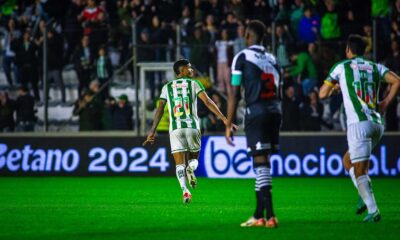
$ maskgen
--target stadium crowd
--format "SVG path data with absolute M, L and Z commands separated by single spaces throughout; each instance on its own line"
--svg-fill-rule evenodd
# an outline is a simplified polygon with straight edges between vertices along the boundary
M 76 100 L 74 114 L 80 115 L 80 130 L 132 130 L 132 109 L 126 96 L 119 96 L 117 102 L 109 93 L 108 83 L 115 69 L 128 61 L 132 56 L 132 21 L 136 22 L 138 50 L 137 55 L 138 62 L 153 62 L 174 61 L 174 47 L 178 30 L 181 38 L 180 48 L 182 57 L 190 59 L 199 76 L 211 76 L 211 86 L 208 90 L 217 104 L 224 109 L 226 95 L 230 90 L 230 65 L 234 54 L 245 48 L 244 30 L 249 19 L 259 19 L 268 25 L 266 46 L 269 51 L 275 52 L 282 72 L 283 82 L 283 131 L 318 131 L 332 129 L 336 130 L 343 129 L 345 119 L 340 94 L 328 102 L 321 102 L 316 91 L 336 61 L 344 58 L 345 40 L 350 33 L 362 34 L 368 43 L 364 57 L 370 60 L 374 57 L 400 75 L 400 1 L 378 0 L 359 1 L 345 0 L 119 0 L 0 0 L 0 27 L 4 34 L 1 43 L 3 70 L 11 91 L 15 85 L 21 86 L 18 90 L 28 96 L 32 95 L 36 102 L 41 101 L 39 87 L 42 83 L 43 37 L 47 23 L 48 55 L 48 78 L 61 90 L 62 102 L 66 101 L 62 71 L 67 66 L 72 66 L 76 72 L 78 80 L 77 88 L 80 98 Z M 27 122 L 18 118 L 18 107 L 5 91 L 1 94 L 0 115 L 0 131 L 13 131 L 15 126 Z M 223 131 L 223 124 L 200 106 L 199 111 L 204 131 Z M 397 100 L 388 111 L 386 118 L 386 128 L 390 131 L 399 130 L 400 106 Z M 164 75 L 153 73 L 146 75 L 155 104 Z M 376 42 L 373 42 L 373 25 L 377 29 Z M 28 120 L 30 127 L 35 121 L 35 116 Z M 118 54 L 118 58 L 111 57 L 111 52 Z M 382 96 L 386 89 L 382 86 Z M 23 130 L 33 130 L 29 127 Z

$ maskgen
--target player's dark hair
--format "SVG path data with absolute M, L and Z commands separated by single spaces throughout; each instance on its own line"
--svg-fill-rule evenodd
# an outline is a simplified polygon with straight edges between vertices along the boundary
M 349 36 L 347 40 L 347 46 L 353 54 L 362 56 L 364 54 L 367 44 L 365 40 L 364 40 L 362 36 L 354 34 L 353 34 Z
M 266 31 L 266 27 L 265 27 L 264 23 L 258 20 L 253 20 L 248 24 L 247 29 L 255 34 L 257 39 L 257 42 L 261 43 L 262 42 Z
M 180 67 L 185 66 L 186 66 L 190 63 L 189 60 L 185 59 L 181 59 L 177 61 L 176 61 L 173 66 L 173 69 L 176 75 L 180 74 Z

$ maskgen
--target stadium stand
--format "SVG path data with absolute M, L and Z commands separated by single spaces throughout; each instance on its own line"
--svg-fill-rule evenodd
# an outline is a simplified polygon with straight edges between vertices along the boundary
M 79 99 L 78 86 L 83 80 L 77 76 L 78 66 L 85 66 L 90 80 L 105 79 L 103 64 L 109 61 L 115 74 L 109 89 L 109 95 L 116 98 L 123 94 L 127 95 L 132 106 L 135 106 L 135 87 L 131 59 L 137 62 L 170 62 L 180 57 L 189 58 L 193 63 L 201 77 L 208 76 L 211 80 L 209 91 L 216 92 L 224 99 L 223 89 L 218 89 L 218 71 L 217 62 L 218 56 L 226 56 L 229 64 L 235 53 L 244 47 L 243 28 L 249 20 L 254 18 L 264 21 L 268 27 L 266 43 L 267 49 L 275 54 L 281 64 L 284 87 L 284 101 L 288 98 L 286 89 L 293 86 L 297 105 L 290 105 L 296 109 L 308 109 L 303 117 L 292 116 L 284 108 L 284 119 L 290 119 L 294 117 L 300 121 L 314 121 L 316 126 L 304 128 L 302 123 L 296 131 L 306 131 L 310 129 L 324 131 L 340 131 L 344 129 L 340 123 L 344 117 L 341 108 L 341 98 L 336 98 L 323 102 L 311 100 L 308 94 L 304 94 L 301 85 L 310 76 L 315 80 L 315 84 L 310 86 L 310 91 L 315 91 L 327 75 L 331 66 L 338 60 L 344 57 L 344 39 L 351 33 L 362 34 L 370 45 L 364 57 L 385 63 L 399 75 L 400 71 L 400 57 L 397 45 L 400 39 L 400 1 L 376 0 L 365 1 L 335 0 L 316 1 L 312 0 L 158 0 L 151 1 L 133 0 L 39 0 L 0 0 L 0 49 L 3 53 L 0 58 L 0 90 L 8 92 L 11 98 L 16 98 L 16 87 L 28 81 L 27 86 L 31 88 L 31 80 L 21 78 L 25 66 L 21 62 L 24 52 L 16 52 L 16 46 L 26 32 L 31 34 L 30 44 L 34 47 L 34 74 L 39 80 L 40 101 L 36 102 L 38 120 L 36 129 L 41 129 L 44 119 L 43 86 L 43 34 L 45 25 L 56 36 L 49 42 L 48 51 L 49 70 L 62 70 L 62 81 L 65 86 L 65 102 L 63 102 L 61 90 L 54 80 L 50 82 L 48 115 L 52 130 L 75 129 L 79 119 L 70 117 L 74 103 Z M 164 72 L 146 73 L 146 80 L 149 86 L 146 101 L 155 102 L 161 84 L 167 80 Z M 399 100 L 389 110 L 387 117 L 387 130 L 395 131 L 399 130 L 400 109 Z M 88 46 L 75 56 L 83 36 L 88 36 Z M 103 46 L 108 50 L 105 59 L 98 58 L 98 49 Z M 225 54 L 221 52 L 221 33 L 223 33 L 227 45 Z M 303 68 L 305 59 L 313 66 L 313 70 Z M 132 25 L 134 21 L 137 39 L 132 39 Z M 204 130 L 209 132 L 217 128 L 206 124 Z M 133 47 L 137 47 L 137 54 L 132 56 Z M 322 106 L 322 111 L 314 110 Z

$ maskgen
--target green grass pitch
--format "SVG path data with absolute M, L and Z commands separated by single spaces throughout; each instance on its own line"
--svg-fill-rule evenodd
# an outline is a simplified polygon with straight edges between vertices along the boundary
M 199 188 L 192 191 L 194 201 L 189 205 L 184 205 L 181 201 L 181 194 L 176 178 L 171 177 L 149 178 L 124 177 L 92 178 L 37 178 L 0 178 L 0 239 L 143 239 L 147 240 L 170 239 L 207 239 L 268 239 L 272 240 L 295 239 L 362 239 L 400 239 L 400 200 L 399 179 L 373 179 L 373 185 L 377 202 L 382 214 L 382 221 L 376 224 L 361 224 L 362 217 L 354 214 L 357 194 L 349 178 L 274 178 L 273 194 L 275 209 L 280 225 L 278 229 L 254 228 L 240 228 L 239 224 L 253 214 L 255 199 L 253 179 L 199 179 Z

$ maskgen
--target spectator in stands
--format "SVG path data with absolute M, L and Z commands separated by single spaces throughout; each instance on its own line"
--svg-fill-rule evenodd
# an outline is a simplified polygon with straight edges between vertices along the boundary
M 8 92 L 3 91 L 1 92 L 0 93 L 0 132 L 13 132 L 15 128 L 14 111 L 15 113 L 16 107 L 16 102 L 8 97 Z
M 400 22 L 394 21 L 392 21 L 391 28 L 391 33 L 390 37 L 392 41 L 393 40 L 400 41 L 400 31 L 399 24 Z
M 64 34 L 66 41 L 67 45 L 67 49 L 65 53 L 65 63 L 69 63 L 71 59 L 70 59 L 74 51 L 77 47 L 82 36 L 82 27 L 78 19 L 78 16 L 82 13 L 83 9 L 84 11 L 83 0 L 72 0 L 67 11 L 65 18 Z
M 63 40 L 61 36 L 56 33 L 53 29 L 50 29 L 47 34 L 48 40 L 47 60 L 48 62 L 48 81 L 50 82 L 53 80 L 61 91 L 62 101 L 64 104 L 66 100 L 65 86 L 62 75 L 63 63 L 63 58 L 60 56 L 63 56 Z
M 309 6 L 304 8 L 302 17 L 299 24 L 298 34 L 299 40 L 305 43 L 309 43 L 314 42 L 318 39 L 318 34 L 320 30 L 320 21 L 319 17 L 313 14 L 313 9 Z
M 203 31 L 203 27 L 201 23 L 197 23 L 195 27 L 195 29 L 192 38 L 190 38 L 190 57 L 192 65 L 200 74 L 201 75 L 203 74 L 208 75 L 209 62 L 203 60 L 209 58 L 209 53 L 208 48 L 209 50 L 210 37 Z
M 107 131 L 111 130 L 113 129 L 112 122 L 112 109 L 115 104 L 115 98 L 111 96 L 107 97 L 104 102 L 104 107 L 102 113 L 102 130 Z
M 73 56 L 73 60 L 75 71 L 76 71 L 79 83 L 78 92 L 80 97 L 84 89 L 88 89 L 91 80 L 92 68 L 95 57 L 92 49 L 89 43 L 89 38 L 88 36 L 84 36 L 81 41 L 81 44 L 75 50 Z
M 91 32 L 89 35 L 91 42 L 92 45 L 94 49 L 98 49 L 101 45 L 106 45 L 108 42 L 108 33 L 109 26 L 107 21 L 106 20 L 106 16 L 104 11 L 102 11 L 97 14 L 97 20 L 90 23 Z
M 277 5 L 273 7 L 271 14 L 271 20 L 279 22 L 284 24 L 288 24 L 290 21 L 290 13 L 291 15 L 290 7 L 287 2 L 286 0 L 278 0 L 277 3 Z
M 91 81 L 89 85 L 89 89 L 87 90 L 89 90 L 97 95 L 98 93 L 99 95 L 100 87 L 100 82 L 98 80 L 95 80 Z
M 221 119 L 218 118 L 213 114 L 209 111 L 208 112 L 206 120 L 206 128 L 208 132 L 223 132 L 225 128 L 225 126 Z M 211 93 L 211 97 L 212 99 L 219 108 L 225 110 L 226 108 L 226 103 L 218 92 L 214 91 Z
M 132 55 L 132 49 L 131 51 L 130 46 L 132 39 L 132 28 L 128 20 L 124 19 L 123 19 L 118 27 L 118 29 L 116 32 L 115 40 L 117 45 L 118 51 L 120 54 L 120 64 L 122 64 L 126 62 Z
M 149 62 L 154 61 L 155 57 L 155 52 L 152 46 L 149 30 L 147 29 L 143 29 L 140 35 L 139 44 L 139 46 L 137 52 L 137 57 L 139 62 Z M 150 89 L 151 97 L 153 100 L 156 96 L 156 80 L 154 72 L 145 72 L 145 77 L 149 85 L 148 86 Z
M 4 0 L 6 1 L 2 1 L 0 7 L 0 25 L 5 24 L 3 25 L 7 24 L 8 20 L 13 17 L 15 10 L 18 8 L 16 0 Z
M 35 98 L 30 95 L 29 92 L 28 88 L 24 86 L 20 87 L 19 87 L 17 92 L 18 96 L 16 100 L 16 115 L 17 131 L 27 132 L 28 131 L 34 131 L 34 127 L 37 119 L 35 115 Z
M 232 13 L 230 12 L 226 14 L 226 19 L 221 22 L 221 25 L 222 29 L 226 29 L 228 32 L 228 39 L 232 39 L 236 36 L 237 28 L 239 24 L 237 17 Z
M 325 0 L 324 3 L 325 3 L 326 11 L 323 15 L 321 21 L 321 27 L 320 31 L 321 33 L 321 37 L 325 40 L 336 40 L 340 38 L 341 36 L 341 31 L 339 19 L 339 13 L 336 8 L 335 4 L 335 0 Z
M 23 38 L 17 41 L 13 42 L 12 46 L 12 50 L 16 53 L 15 61 L 17 66 L 20 72 L 19 76 L 20 78 L 20 82 L 25 88 L 30 84 L 33 90 L 36 102 L 40 100 L 38 85 L 38 73 L 37 71 L 38 67 L 37 62 L 38 64 L 37 57 L 37 45 L 31 39 L 31 34 L 30 29 L 26 29 L 23 35 Z
M 301 102 L 299 100 L 296 96 L 294 87 L 290 85 L 291 86 L 288 86 L 285 92 L 282 103 L 282 108 L 283 112 L 282 119 L 282 131 L 299 131 L 300 129 L 300 122 L 299 118 L 300 114 L 300 106 Z
M 317 71 L 318 80 L 317 81 L 317 86 L 321 86 L 323 81 L 326 76 L 328 76 L 329 72 L 334 64 L 339 61 L 340 61 L 340 57 L 338 56 L 337 47 L 333 49 L 331 44 L 325 44 L 318 42 L 320 43 L 309 43 L 308 46 L 308 52 L 312 59 L 312 60 L 316 67 Z M 336 96 L 332 96 L 331 101 L 332 103 L 332 99 L 335 98 L 341 95 L 334 95 Z
M 235 39 L 234 40 L 233 46 L 234 54 L 235 55 L 241 51 L 242 50 L 246 48 L 245 37 L 244 39 L 245 33 L 245 27 L 243 24 L 239 24 L 237 28 L 237 35 Z
M 267 8 L 266 1 L 262 0 L 255 0 L 253 4 L 253 15 L 254 19 L 261 20 L 259 21 L 265 22 L 267 18 L 266 19 L 266 14 L 268 14 Z
M 365 50 L 364 57 L 371 60 L 372 58 L 372 26 L 369 24 L 365 24 L 363 27 L 363 37 L 366 42 L 367 42 L 367 46 Z
M 276 31 L 277 51 L 277 58 L 279 65 L 279 66 L 284 68 L 289 66 L 290 64 L 290 60 L 288 55 L 288 51 L 289 47 L 293 44 L 293 39 L 288 29 L 287 25 L 283 25 L 279 24 L 276 27 Z
M 213 42 L 215 42 L 216 39 L 218 34 L 218 30 L 215 23 L 215 18 L 214 16 L 209 14 L 210 15 L 207 15 L 205 23 L 205 30 L 210 37 L 210 41 Z
M 307 51 L 302 50 L 298 52 L 293 52 L 291 55 L 291 60 L 294 64 L 294 66 L 290 67 L 286 73 L 286 77 L 290 77 L 295 78 L 295 82 L 296 82 L 302 86 L 303 95 L 306 96 L 316 87 L 318 76 L 317 70 L 313 61 L 311 57 Z
M 46 13 L 43 5 L 41 0 L 34 0 L 34 2 L 29 6 L 25 9 L 24 14 L 28 19 L 33 19 L 31 20 L 35 21 L 38 19 L 46 19 L 48 18 L 48 14 Z
M 337 8 L 337 12 L 339 13 L 339 17 L 341 20 L 339 21 L 342 32 L 341 36 L 347 36 L 353 33 L 359 32 L 359 26 L 361 22 L 365 22 L 366 21 L 361 18 L 364 18 L 366 14 L 362 14 L 361 9 L 362 12 L 362 8 L 359 7 L 357 3 L 356 3 L 352 0 L 345 0 L 338 2 L 335 8 Z M 363 16 L 358 16 L 360 15 L 365 15 Z
M 240 19 L 244 19 L 244 12 L 245 6 L 242 0 L 231 0 L 231 2 L 232 3 L 228 4 L 229 11 L 233 13 L 236 17 Z
M 156 14 L 152 19 L 151 35 L 150 37 L 151 39 L 151 43 L 154 44 L 161 45 L 155 47 L 155 58 L 154 60 L 158 62 L 165 61 L 166 59 L 166 45 L 168 44 L 169 38 L 169 34 L 166 28 L 165 22 L 164 21 L 162 25 L 159 18 Z
M 214 16 L 216 21 L 216 22 L 220 22 L 222 19 L 222 17 L 226 15 L 225 13 L 226 7 L 223 5 L 226 4 L 222 1 L 218 0 L 210 0 L 210 10 L 208 13 Z
M 201 2 L 203 1 L 199 0 L 195 0 L 193 1 L 194 6 L 193 13 L 193 20 L 196 22 L 202 21 L 204 18 L 204 13 Z
M 322 54 L 321 48 L 322 44 L 316 43 L 309 43 L 307 47 L 308 52 L 310 56 L 316 67 L 317 73 L 317 79 L 320 79 L 325 77 L 328 75 L 323 75 L 323 71 L 322 66 L 324 64 L 322 61 L 321 62 L 323 53 Z M 317 82 L 317 86 L 320 86 L 320 82 Z M 328 67 L 331 68 L 334 64 L 333 62 L 333 64 Z
M 21 35 L 20 31 L 17 29 L 15 20 L 16 19 L 10 18 L 7 25 L 5 40 L 4 44 L 3 65 L 4 72 L 6 76 L 7 81 L 10 86 L 13 86 L 13 78 L 14 76 L 15 81 L 18 81 L 18 69 L 15 63 L 15 53 L 12 49 L 12 43 L 19 39 Z M 13 77 L 12 76 L 11 72 L 13 72 Z
M 323 106 L 321 102 L 319 101 L 318 94 L 316 91 L 311 91 L 308 96 L 308 98 L 305 102 L 300 105 L 300 116 L 301 130 L 306 131 L 321 131 L 321 125 L 324 125 L 331 129 L 332 129 L 332 126 L 328 124 L 324 121 L 322 117 L 323 115 Z
M 154 61 L 154 57 L 155 55 L 154 50 L 151 45 L 152 43 L 151 41 L 149 29 L 143 29 L 140 34 L 140 37 L 139 42 L 140 46 L 138 48 L 138 61 L 141 62 L 149 62 Z
M 183 57 L 189 59 L 190 55 L 190 49 L 188 45 L 187 45 L 190 38 L 192 34 L 193 22 L 190 16 L 190 10 L 189 6 L 184 6 L 182 12 L 182 16 L 179 20 L 178 23 L 180 26 L 181 41 L 182 47 L 182 53 Z
M 92 24 L 97 22 L 98 20 L 99 22 L 99 14 L 104 12 L 102 11 L 105 11 L 100 7 L 98 7 L 95 0 L 87 0 L 87 5 L 80 15 L 78 16 L 78 20 L 82 22 L 82 25 L 84 29 L 84 34 L 89 36 L 92 32 Z
M 107 55 L 107 52 L 105 46 L 101 46 L 98 51 L 98 57 L 96 61 L 96 72 L 97 80 L 98 80 L 100 84 L 100 88 L 102 88 L 101 92 L 99 94 L 101 98 L 101 99 L 105 100 L 109 95 L 109 81 L 113 74 L 113 70 L 112 66 L 111 61 Z
M 111 47 L 116 46 L 121 56 L 119 62 L 124 63 L 132 56 L 131 45 L 132 38 L 131 21 L 137 21 L 136 27 L 139 34 L 138 61 L 166 61 L 168 51 L 164 48 L 155 48 L 153 44 L 167 44 L 172 45 L 177 23 L 181 24 L 182 55 L 192 59 L 195 67 L 202 73 L 208 73 L 209 65 L 214 67 L 217 56 L 211 54 L 221 29 L 228 28 L 228 39 L 235 40 L 234 47 L 235 54 L 240 51 L 244 42 L 244 31 L 243 22 L 250 18 L 257 18 L 269 23 L 271 19 L 278 20 L 275 34 L 277 55 L 280 65 L 284 67 L 288 66 L 288 53 L 291 49 L 290 34 L 296 40 L 309 43 L 309 57 L 300 55 L 303 51 L 293 57 L 295 65 L 286 75 L 296 77 L 303 86 L 299 87 L 293 84 L 295 95 L 299 100 L 298 88 L 306 88 L 305 95 L 310 88 L 306 82 L 314 72 L 308 62 L 313 62 L 319 76 L 326 76 L 337 56 L 339 47 L 332 47 L 328 42 L 338 45 L 337 39 L 347 34 L 364 30 L 364 35 L 369 43 L 365 56 L 372 59 L 372 16 L 377 19 L 378 42 L 378 59 L 384 59 L 396 72 L 400 71 L 397 46 L 394 40 L 400 41 L 400 0 L 389 1 L 385 0 L 358 1 L 350 0 L 326 0 L 322 1 L 310 0 L 256 0 L 252 1 L 230 0 L 193 0 L 187 1 L 163 0 L 159 1 L 125 0 L 110 1 L 90 0 L 73 0 L 61 1 L 31 0 L 27 1 L 13 0 L 0 1 L 0 28 L 7 28 L 4 49 L 3 67 L 9 85 L 20 81 L 25 86 L 32 86 L 35 96 L 39 97 L 37 84 L 41 70 L 40 51 L 33 42 L 20 40 L 18 30 L 33 29 L 32 34 L 37 31 L 37 21 L 42 19 L 38 30 L 42 30 L 46 19 L 53 18 L 55 23 L 63 22 L 62 33 L 59 27 L 53 33 L 54 37 L 66 36 L 65 54 L 53 51 L 51 33 L 49 33 L 49 76 L 51 80 L 53 65 L 57 65 L 55 83 L 59 82 L 59 71 L 68 60 L 72 60 L 79 79 L 79 93 L 84 88 L 88 89 L 91 78 L 97 73 L 96 62 L 98 47 L 103 44 Z M 156 96 L 157 83 L 159 79 L 157 74 L 147 73 L 146 79 L 149 79 L 152 97 Z M 331 109 L 338 109 L 341 99 L 330 101 Z M 64 13 L 56 14 L 54 8 L 64 6 L 67 1 L 68 7 L 64 9 Z M 320 22 L 318 16 L 321 16 L 321 30 L 318 29 Z M 62 54 L 65 61 L 59 65 Z M 181 11 L 181 16 L 176 15 L 176 10 Z M 18 19 L 18 24 L 14 22 L 11 18 Z M 391 26 L 391 34 L 387 35 L 388 30 Z M 387 113 L 388 123 L 392 120 Z M 171 22 L 172 30 L 166 22 Z M 268 38 L 273 38 L 270 30 Z M 82 37 L 84 28 L 86 36 Z M 328 41 L 318 41 L 320 35 L 322 40 Z M 21 65 L 25 66 L 22 73 Z M 363 30 L 361 24 L 366 24 Z M 388 50 L 392 44 L 392 51 Z M 82 44 L 77 43 L 82 39 Z
M 102 130 L 102 119 L 103 109 L 104 105 L 103 102 L 98 95 L 98 91 L 99 85 L 98 81 L 92 81 L 90 85 L 90 89 L 85 91 L 80 99 L 75 102 L 73 113 L 74 115 L 79 116 L 79 131 L 91 131 Z
M 299 29 L 299 25 L 301 20 L 303 16 L 304 3 L 303 0 L 294 0 L 294 2 L 291 7 L 292 11 L 290 17 L 290 29 L 297 39 L 298 37 Z
M 395 0 L 393 4 L 392 9 L 391 17 L 392 21 L 394 21 L 400 23 L 400 0 Z
M 118 103 L 113 105 L 111 109 L 112 109 L 112 125 L 114 130 L 131 130 L 133 129 L 132 122 L 133 113 L 132 106 L 129 104 L 127 95 L 123 94 L 118 98 Z
M 371 16 L 374 20 L 376 24 L 376 32 L 377 30 L 376 39 L 376 52 L 378 60 L 382 60 L 384 58 L 384 54 L 390 49 L 390 18 L 389 20 L 390 7 L 389 0 L 371 0 Z
M 129 11 L 130 7 L 129 6 L 129 1 L 127 0 L 118 0 L 117 3 L 117 13 L 118 17 L 122 23 L 123 20 L 125 20 L 129 21 L 130 19 L 130 15 Z
M 399 75 L 400 75 L 400 55 L 399 42 L 396 40 L 392 40 L 391 43 L 391 51 L 385 61 L 385 65 L 394 72 Z
M 227 29 L 222 29 L 221 36 L 220 40 L 217 40 L 215 44 L 216 49 L 217 61 L 217 74 L 218 88 L 221 93 L 229 94 L 231 93 L 230 74 L 230 64 L 233 54 L 232 47 L 234 42 L 229 40 L 228 31 Z

